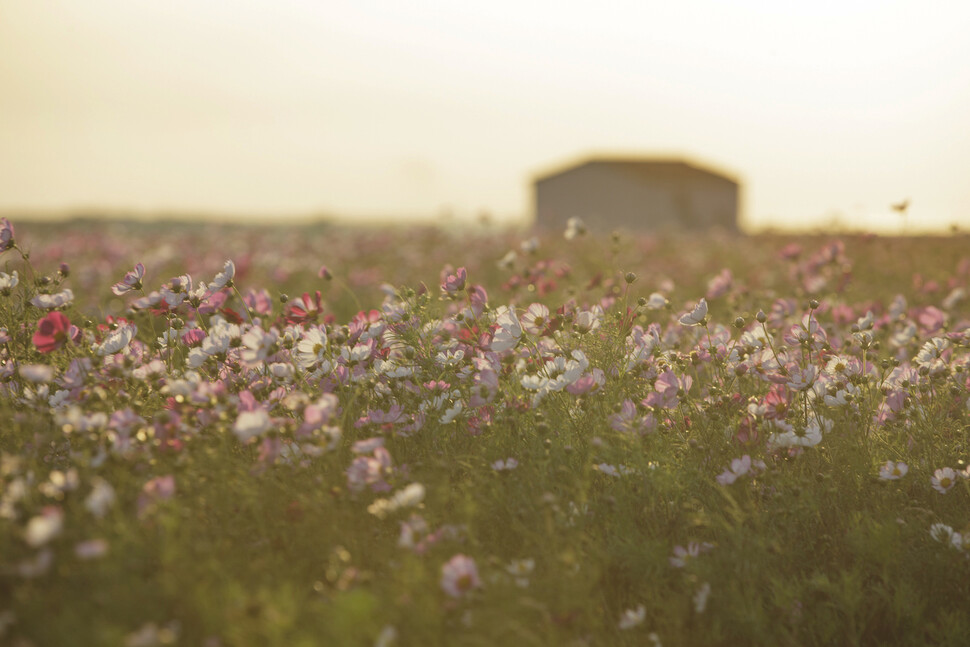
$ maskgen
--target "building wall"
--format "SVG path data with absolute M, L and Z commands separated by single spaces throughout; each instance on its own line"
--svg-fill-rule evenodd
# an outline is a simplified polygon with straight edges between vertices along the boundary
M 570 217 L 580 217 L 590 229 L 608 231 L 615 228 L 640 229 L 645 227 L 658 228 L 675 225 L 679 209 L 675 197 L 669 188 L 642 181 L 604 166 L 585 165 L 542 180 L 535 185 L 536 225 L 549 229 L 563 228 Z
M 723 178 L 699 176 L 693 180 L 693 185 L 689 193 L 689 210 L 691 214 L 691 226 L 702 228 L 716 226 L 733 231 L 738 229 L 739 189 L 738 185 Z
M 584 164 L 538 181 L 534 185 L 534 201 L 537 227 L 553 230 L 563 228 L 570 217 L 580 217 L 591 230 L 609 231 L 614 229 L 645 230 L 718 226 L 736 230 L 738 186 L 724 178 L 688 169 L 684 172 L 662 173 L 655 177 L 643 170 L 633 173 L 605 164 Z

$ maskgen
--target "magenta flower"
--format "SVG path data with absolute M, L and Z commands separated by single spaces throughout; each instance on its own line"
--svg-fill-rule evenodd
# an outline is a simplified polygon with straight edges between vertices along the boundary
M 312 297 L 308 292 L 303 294 L 301 298 L 290 304 L 288 313 L 286 319 L 288 323 L 295 324 L 316 322 L 322 310 L 322 297 L 320 291 L 316 291 Z
M 0 218 L 0 252 L 2 252 L 12 248 L 15 244 L 14 233 L 14 229 L 8 218 Z
M 467 275 L 466 268 L 462 267 L 457 270 L 455 274 L 449 274 L 444 280 L 441 287 L 444 292 L 450 296 L 452 296 L 464 289 L 466 285 Z
M 38 351 L 42 353 L 49 353 L 62 347 L 69 340 L 71 326 L 70 322 L 64 314 L 54 310 L 39 321 L 37 330 L 33 336 L 33 342 Z

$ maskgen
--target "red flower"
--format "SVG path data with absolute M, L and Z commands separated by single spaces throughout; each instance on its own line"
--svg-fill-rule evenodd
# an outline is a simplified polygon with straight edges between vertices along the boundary
M 69 338 L 70 322 L 66 316 L 60 312 L 53 311 L 39 321 L 37 330 L 33 336 L 33 342 L 39 352 L 44 353 L 49 353 L 63 346 Z
M 316 291 L 312 297 L 309 293 L 304 293 L 301 298 L 290 304 L 288 313 L 286 317 L 287 322 L 292 324 L 311 323 L 316 322 L 322 309 L 322 297 L 320 291 Z

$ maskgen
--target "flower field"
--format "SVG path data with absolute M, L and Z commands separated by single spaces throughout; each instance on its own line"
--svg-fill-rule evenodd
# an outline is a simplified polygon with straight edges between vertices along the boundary
M 580 223 L 540 236 L 506 231 L 346 230 L 321 225 L 280 228 L 94 222 L 60 226 L 0 221 L 0 643 L 20 645 L 886 645 L 966 645 L 970 639 L 970 255 L 966 237 L 918 238 L 587 234 Z

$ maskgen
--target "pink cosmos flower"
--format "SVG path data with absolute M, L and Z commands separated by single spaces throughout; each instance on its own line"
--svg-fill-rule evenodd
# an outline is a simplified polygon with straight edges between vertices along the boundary
M 728 293 L 733 285 L 733 276 L 730 269 L 724 269 L 720 274 L 713 278 L 708 283 L 708 290 L 706 296 L 707 299 L 714 299 Z
M 460 598 L 475 589 L 481 587 L 481 581 L 479 577 L 476 565 L 474 560 L 462 554 L 456 554 L 442 568 L 441 586 L 445 593 L 454 598 Z
M 14 231 L 13 226 L 7 218 L 0 218 L 0 253 L 9 249 L 15 246 Z
M 348 486 L 351 491 L 358 492 L 369 486 L 375 491 L 389 491 L 390 487 L 383 478 L 392 472 L 392 459 L 390 454 L 384 447 L 378 446 L 373 451 L 373 456 L 358 456 L 346 471 Z
M 301 297 L 290 304 L 288 313 L 286 319 L 288 323 L 296 324 L 299 323 L 316 322 L 322 310 L 322 298 L 321 293 L 318 289 L 312 297 L 307 291 Z
M 465 267 L 459 267 L 455 274 L 448 274 L 442 283 L 441 288 L 447 295 L 452 296 L 457 294 L 465 288 L 467 279 L 467 272 Z
M 628 399 L 622 403 L 620 411 L 610 417 L 609 423 L 612 429 L 622 433 L 636 433 L 640 434 L 647 433 L 654 430 L 656 426 L 656 421 L 652 414 L 648 414 L 644 416 L 639 416 L 635 403 Z
M 685 376 L 680 380 L 672 371 L 667 370 L 657 379 L 654 385 L 654 391 L 647 395 L 642 402 L 647 406 L 654 406 L 667 409 L 676 407 L 679 403 L 680 399 L 680 393 L 686 393 L 690 388 L 692 384 L 692 378 L 689 376 Z
M 69 340 L 71 327 L 70 320 L 61 312 L 53 311 L 39 321 L 37 330 L 33 336 L 33 342 L 39 352 L 44 353 L 49 353 L 62 347 Z
M 788 379 L 787 384 L 792 390 L 799 391 L 805 390 L 811 387 L 815 382 L 817 378 L 817 369 L 815 365 L 811 364 L 807 366 L 803 369 L 796 364 L 793 364 L 788 367 Z
M 130 291 L 142 289 L 142 282 L 145 272 L 145 266 L 141 263 L 137 263 L 132 271 L 127 272 L 124 278 L 119 282 L 112 286 L 112 292 L 117 296 L 121 296 Z
M 249 290 L 243 300 L 250 309 L 256 313 L 262 315 L 267 315 L 271 313 L 273 308 L 273 304 L 272 299 L 269 294 L 264 288 L 258 291 Z
M 818 351 L 824 346 L 827 341 L 827 334 L 821 326 L 816 318 L 810 314 L 803 315 L 801 323 L 792 325 L 784 337 L 785 342 L 794 347 L 802 344 L 814 351 Z
M 107 554 L 109 547 L 108 541 L 102 539 L 92 539 L 75 544 L 75 553 L 79 559 L 85 560 L 96 559 L 102 557 Z
M 154 508 L 156 503 L 170 499 L 174 496 L 176 488 L 174 475 L 167 475 L 154 478 L 145 483 L 139 496 L 137 503 L 138 517 L 143 517 Z
M 600 368 L 594 368 L 591 372 L 586 373 L 574 382 L 566 387 L 567 392 L 573 395 L 582 395 L 596 390 L 605 384 L 605 374 Z

